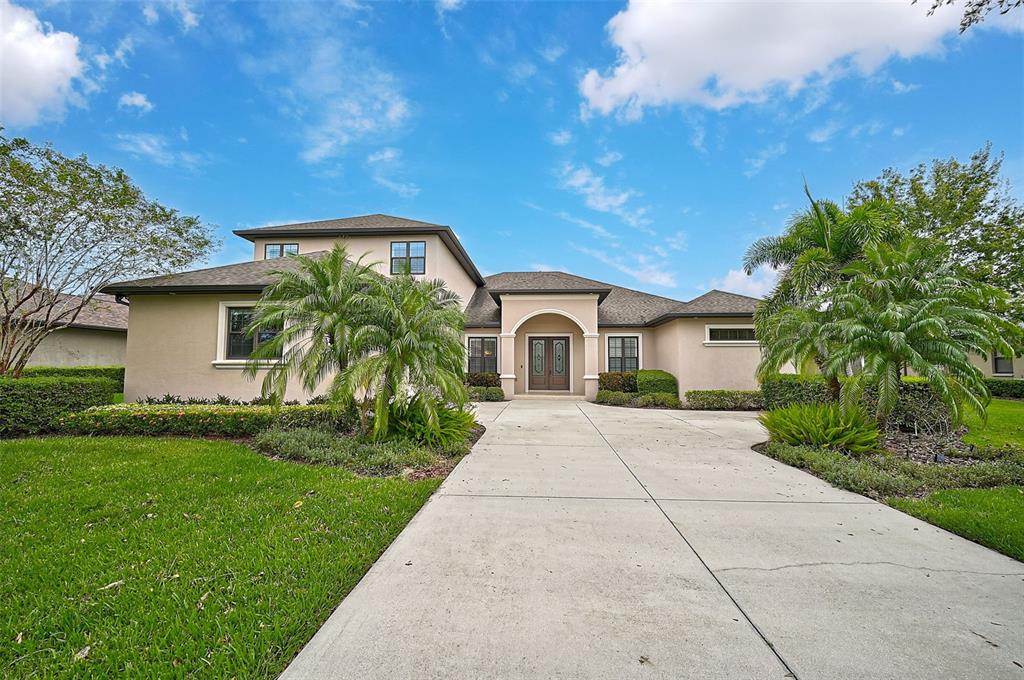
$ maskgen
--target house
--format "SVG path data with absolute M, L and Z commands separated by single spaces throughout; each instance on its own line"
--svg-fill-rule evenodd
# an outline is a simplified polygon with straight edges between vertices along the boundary
M 118 303 L 112 295 L 97 293 L 79 313 L 75 321 L 52 332 L 43 339 L 30 358 L 27 366 L 79 366 L 122 365 L 125 361 L 127 341 L 129 309 L 126 305 Z M 61 295 L 65 298 L 73 298 L 78 296 Z M 67 305 L 78 305 L 70 300 Z

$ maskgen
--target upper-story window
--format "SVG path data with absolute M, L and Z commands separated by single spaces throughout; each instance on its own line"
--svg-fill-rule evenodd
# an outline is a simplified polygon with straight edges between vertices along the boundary
M 992 360 L 993 364 L 993 375 L 1013 375 L 1014 369 L 1012 357 L 1006 357 L 998 355 L 994 355 Z
M 270 259 L 282 257 L 288 255 L 298 255 L 298 243 L 279 243 L 277 244 L 265 244 L 265 259 Z
M 425 241 L 399 241 L 391 243 L 391 256 L 390 271 L 392 275 L 406 273 L 420 275 L 425 274 L 425 255 L 426 245 Z

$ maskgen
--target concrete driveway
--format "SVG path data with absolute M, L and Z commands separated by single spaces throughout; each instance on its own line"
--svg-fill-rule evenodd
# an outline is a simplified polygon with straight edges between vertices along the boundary
M 765 435 L 751 414 L 632 410 L 565 401 L 516 401 L 479 406 L 487 433 L 287 669 L 285 678 L 757 678 L 846 679 L 1024 678 L 1024 565 L 1018 562 L 750 451 Z

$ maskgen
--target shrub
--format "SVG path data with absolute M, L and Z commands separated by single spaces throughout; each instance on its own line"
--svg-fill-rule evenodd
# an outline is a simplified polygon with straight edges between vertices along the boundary
M 598 390 L 595 400 L 596 403 L 617 406 L 623 406 L 630 405 L 637 395 L 634 393 L 622 392 L 607 390 Z
M 98 378 L 105 378 L 114 381 L 118 386 L 118 392 L 123 391 L 125 367 L 113 365 L 109 366 L 75 366 L 67 367 L 35 366 L 24 369 L 22 377 L 68 377 L 83 378 L 87 377 Z
M 823 404 L 832 401 L 832 395 L 827 382 L 823 376 L 817 375 L 778 374 L 762 380 L 761 385 L 764 407 L 769 410 L 779 409 L 795 404 Z
M 674 394 L 666 392 L 652 392 L 654 393 L 641 394 L 636 398 L 635 405 L 639 407 L 652 408 L 659 408 L 680 409 L 682 406 L 678 397 Z
M 935 393 L 924 378 L 916 377 L 903 377 L 899 389 L 899 395 L 896 403 L 887 418 L 886 423 L 888 429 L 910 432 L 939 433 L 946 434 L 952 431 L 954 425 L 952 415 L 948 407 Z M 872 387 L 866 389 L 862 400 L 865 408 L 872 414 L 876 411 L 875 403 L 877 390 Z
M 1010 379 L 990 378 L 985 380 L 986 385 L 993 397 L 1006 397 L 1011 398 L 1024 399 L 1024 379 Z
M 498 387 L 487 387 L 473 386 L 468 388 L 470 401 L 480 402 L 487 401 L 504 401 L 504 392 L 502 388 Z
M 18 379 L 0 378 L 0 436 L 11 436 L 40 433 L 50 430 L 54 419 L 64 414 L 110 403 L 120 390 L 116 382 L 106 378 L 84 377 L 23 377 Z
M 278 408 L 266 406 L 169 405 L 121 404 L 92 408 L 76 413 L 67 414 L 57 419 L 55 429 L 66 434 L 89 435 L 165 435 L 247 437 L 272 427 L 284 429 L 297 428 L 317 428 L 348 432 L 355 428 L 357 419 L 353 409 L 328 406 L 286 406 Z
M 634 372 L 604 372 L 599 374 L 599 390 L 613 391 L 618 392 L 637 392 L 637 374 Z
M 423 398 L 415 398 L 409 402 L 392 410 L 388 422 L 388 438 L 406 438 L 426 445 L 444 448 L 451 448 L 459 445 L 467 440 L 471 431 L 476 423 L 472 412 L 440 405 L 434 407 L 436 418 L 430 420 Z
M 478 372 L 476 373 L 468 373 L 466 377 L 466 384 L 471 387 L 501 387 L 499 373 L 487 372 Z
M 764 406 L 761 390 L 692 390 L 685 393 L 687 408 L 698 410 L 762 410 Z
M 761 414 L 758 418 L 768 431 L 772 440 L 794 445 L 808 445 L 822 448 L 842 450 L 852 453 L 862 453 L 877 450 L 880 442 L 880 432 L 875 421 L 861 408 L 845 410 L 835 403 L 825 404 L 797 404 Z
M 676 378 L 672 374 L 662 370 L 641 370 L 636 373 L 637 390 L 640 394 L 661 393 L 668 393 L 678 397 L 678 384 Z
M 360 436 L 342 436 L 322 430 L 305 428 L 290 430 L 271 429 L 258 434 L 252 443 L 254 447 L 265 454 L 296 460 L 340 466 L 358 473 L 383 476 L 397 474 L 408 468 L 426 468 L 438 462 L 438 455 L 429 448 L 406 439 L 398 439 L 379 442 Z

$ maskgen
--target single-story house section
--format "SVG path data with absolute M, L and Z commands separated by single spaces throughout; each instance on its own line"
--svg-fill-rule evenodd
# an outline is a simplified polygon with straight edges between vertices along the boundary
M 252 242 L 255 256 L 249 262 L 111 284 L 104 291 L 130 301 L 125 400 L 168 393 L 188 396 L 250 398 L 259 393 L 259 381 L 247 380 L 241 370 L 258 340 L 241 332 L 249 320 L 249 310 L 277 271 L 295 266 L 291 254 L 315 255 L 328 251 L 337 240 L 345 241 L 353 257 L 365 254 L 383 276 L 407 270 L 417 276 L 441 279 L 463 299 L 466 316 L 465 338 L 470 372 L 498 372 L 506 398 L 541 393 L 596 397 L 600 372 L 664 369 L 677 377 L 681 393 L 693 389 L 756 389 L 755 369 L 761 356 L 751 319 L 758 299 L 715 289 L 687 303 L 561 272 L 507 272 L 483 277 L 449 226 L 378 214 L 358 217 L 239 230 L 233 233 Z M 298 385 L 289 385 L 288 399 L 307 399 Z
M 127 343 L 129 312 L 128 305 L 118 303 L 112 295 L 97 293 L 80 312 L 74 322 L 47 335 L 33 353 L 28 363 L 29 366 L 93 366 L 122 365 L 125 361 Z

